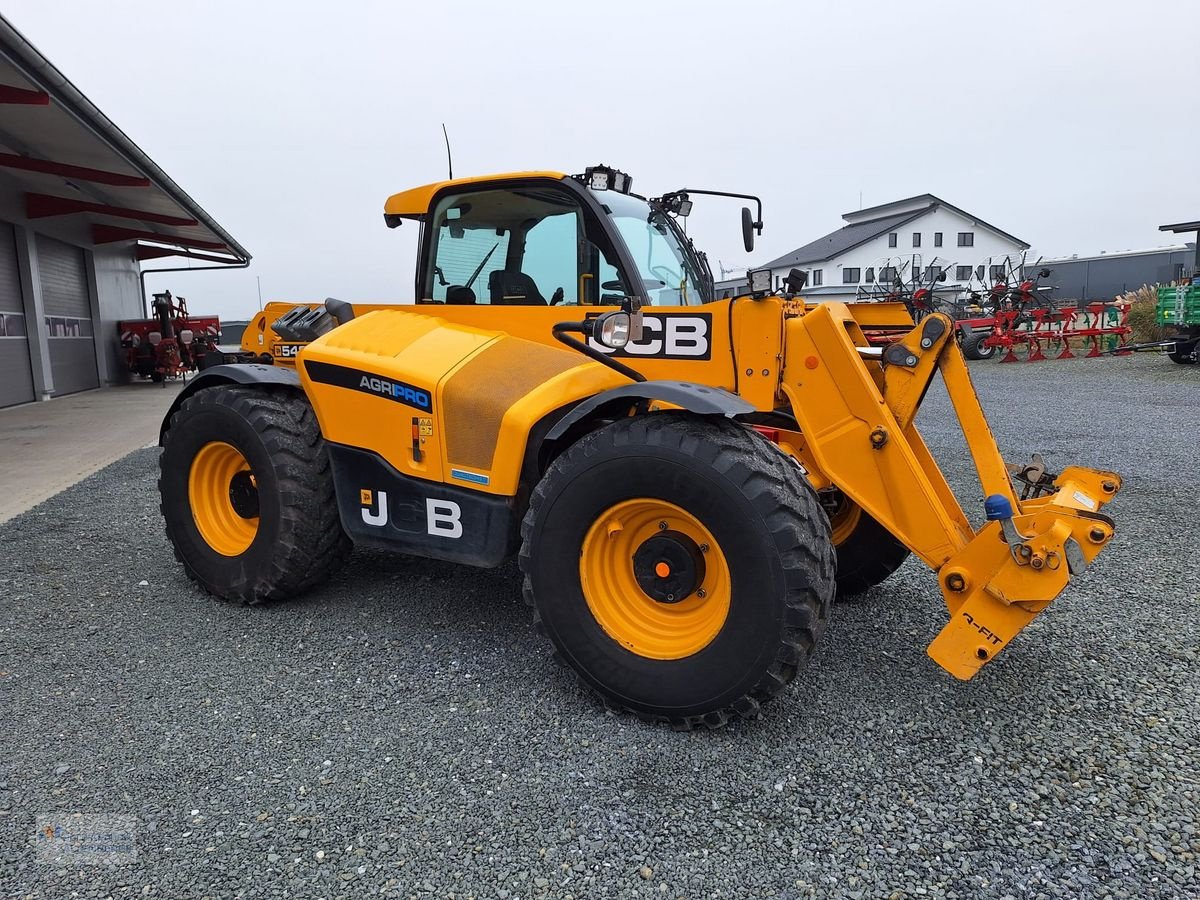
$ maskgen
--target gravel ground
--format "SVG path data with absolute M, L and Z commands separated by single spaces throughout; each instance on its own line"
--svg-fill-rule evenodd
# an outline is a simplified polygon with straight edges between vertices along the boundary
M 957 684 L 924 655 L 945 616 L 932 576 L 912 562 L 862 600 L 839 606 L 813 666 L 756 722 L 685 735 L 608 713 L 550 659 L 522 604 L 515 568 L 487 572 L 360 551 L 336 582 L 299 601 L 251 609 L 214 601 L 191 587 L 172 560 L 156 511 L 156 450 L 139 451 L 0 529 L 0 591 L 7 602 L 0 628 L 0 894 L 21 897 L 335 897 L 350 896 L 801 897 L 1198 896 L 1200 553 L 1195 536 L 1200 373 L 1153 356 L 1017 365 L 978 363 L 972 370 L 1003 451 L 1016 459 L 1041 450 L 1050 462 L 1115 467 L 1126 476 L 1126 488 L 1111 508 L 1119 534 L 1097 563 L 973 683 Z M 112 866 L 40 863 L 33 835 L 36 815 L 105 811 L 136 816 L 137 860 Z M 920 418 L 924 432 L 970 511 L 979 498 L 939 388 Z

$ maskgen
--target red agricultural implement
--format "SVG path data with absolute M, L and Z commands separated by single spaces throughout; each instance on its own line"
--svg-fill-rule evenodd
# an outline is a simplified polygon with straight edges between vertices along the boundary
M 1048 360 L 1047 351 L 1058 359 L 1076 358 L 1075 350 L 1086 350 L 1086 357 L 1097 357 L 1121 344 L 1132 331 L 1128 325 L 1129 303 L 1101 302 L 1056 305 L 1049 296 L 1051 288 L 1040 283 L 1052 273 L 1043 267 L 1032 278 L 1025 275 L 1024 264 L 1014 268 L 1006 259 L 1005 270 L 983 297 L 973 293 L 972 299 L 986 314 L 977 317 L 959 316 L 958 321 L 964 355 L 977 359 L 990 358 L 999 350 L 1002 362 L 1017 362 L 1023 360 L 1018 351 L 1024 351 L 1024 361 Z
M 154 318 L 118 321 L 120 344 L 126 358 L 126 365 L 131 374 L 163 383 L 167 378 L 186 378 L 186 374 L 200 367 L 205 354 L 215 350 L 220 336 L 220 324 L 218 316 L 190 316 L 184 297 L 174 297 L 168 291 L 154 295 L 152 303 Z
M 931 264 L 922 271 L 917 260 L 897 266 L 887 265 L 879 282 L 859 291 L 858 302 L 903 302 L 916 322 L 932 312 L 943 312 L 956 320 L 961 348 L 968 359 L 988 359 L 1000 353 L 1002 362 L 1037 361 L 1050 358 L 1074 358 L 1079 350 L 1090 358 L 1113 352 L 1126 355 L 1120 346 L 1130 333 L 1128 322 L 1129 304 L 1114 302 L 1100 302 L 1056 305 L 1049 296 L 1053 288 L 1042 283 L 1052 272 L 1043 267 L 1030 277 L 1023 256 L 1017 263 L 1006 257 L 1003 265 L 992 266 L 990 288 L 982 280 L 984 266 L 977 271 L 983 286 L 955 299 L 937 295 L 938 284 L 945 281 L 946 265 Z M 899 329 L 865 330 L 872 345 L 887 345 L 903 335 Z
M 915 323 L 933 312 L 944 312 L 957 318 L 953 303 L 937 296 L 937 285 L 946 281 L 947 264 L 935 257 L 932 263 L 922 270 L 919 255 L 898 265 L 892 260 L 879 269 L 879 280 L 857 290 L 856 302 L 872 302 L 903 303 Z M 901 339 L 906 332 L 901 326 L 873 328 L 864 327 L 864 334 L 873 346 L 883 346 Z

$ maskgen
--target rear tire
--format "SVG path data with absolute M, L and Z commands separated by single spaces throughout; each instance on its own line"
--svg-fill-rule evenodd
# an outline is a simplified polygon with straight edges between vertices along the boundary
M 831 528 L 837 555 L 837 595 L 839 599 L 855 596 L 884 581 L 900 567 L 909 555 L 909 550 L 872 517 L 855 504 L 843 497 L 837 511 L 831 515 Z
M 985 342 L 990 336 L 990 332 L 981 334 L 968 334 L 962 341 L 962 351 L 965 358 L 972 360 L 986 360 L 994 356 L 996 347 L 990 346 L 985 346 Z
M 220 386 L 201 390 L 186 399 L 171 420 L 160 459 L 161 510 L 169 539 L 188 576 L 217 597 L 249 603 L 292 597 L 329 577 L 348 557 L 352 544 L 341 528 L 329 459 L 313 410 L 305 398 L 296 392 L 237 386 Z
M 749 718 L 786 687 L 809 657 L 826 623 L 833 594 L 835 559 L 826 516 L 798 467 L 752 430 L 725 420 L 710 421 L 686 413 L 664 412 L 626 418 L 584 436 L 556 459 L 534 490 L 522 529 L 521 567 L 525 575 L 525 595 L 538 623 L 565 662 L 611 705 L 678 728 L 722 725 L 733 715 Z M 655 595 L 668 571 L 671 578 L 696 576 L 674 594 Z

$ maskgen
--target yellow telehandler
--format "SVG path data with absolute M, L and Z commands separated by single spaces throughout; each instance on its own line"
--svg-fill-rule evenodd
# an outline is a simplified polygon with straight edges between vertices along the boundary
M 641 198 L 624 172 L 598 165 L 579 175 L 539 171 L 443 181 L 393 195 L 384 205 L 387 225 L 416 221 L 421 231 L 415 305 L 270 304 L 249 326 L 233 362 L 207 369 L 181 393 L 163 423 L 160 492 L 167 533 L 188 575 L 216 596 L 252 603 L 295 595 L 331 575 L 355 543 L 477 566 L 496 566 L 517 555 L 534 618 L 564 660 L 612 705 L 683 728 L 754 716 L 793 679 L 824 630 L 835 595 L 860 592 L 890 576 L 911 552 L 933 571 L 950 615 L 928 654 L 954 677 L 968 680 L 1083 571 L 1114 535 L 1114 522 L 1100 511 L 1121 488 L 1116 473 L 1073 467 L 1050 473 L 1039 459 L 1010 471 L 1001 458 L 969 379 L 950 318 L 934 313 L 915 325 L 899 304 L 804 303 L 802 272 L 777 285 L 769 272 L 752 273 L 735 297 L 716 298 L 708 264 L 679 226 L 697 195 L 747 196 L 694 189 Z M 966 516 L 913 423 L 927 388 L 940 371 L 983 485 L 982 526 Z M 741 215 L 747 250 L 762 227 L 761 203 Z M 874 347 L 865 335 L 890 331 L 896 339 Z

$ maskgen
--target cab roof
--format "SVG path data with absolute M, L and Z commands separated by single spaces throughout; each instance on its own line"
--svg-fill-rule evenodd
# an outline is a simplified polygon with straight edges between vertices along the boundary
M 518 179 L 542 179 L 560 181 L 567 177 L 565 173 L 553 171 L 522 171 L 469 177 L 440 181 L 407 190 L 390 196 L 385 203 L 384 215 L 411 218 L 420 218 L 428 214 L 433 196 L 445 188 Z

